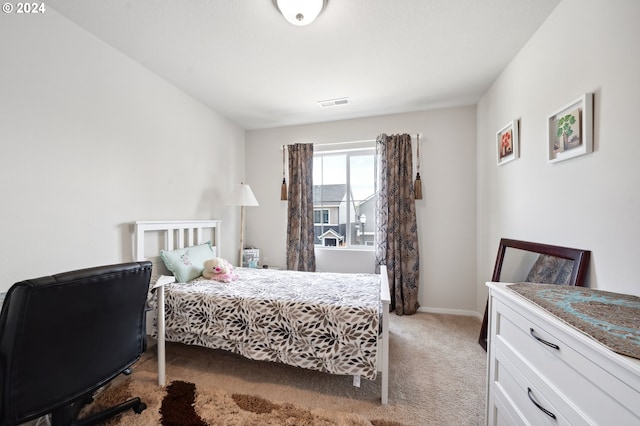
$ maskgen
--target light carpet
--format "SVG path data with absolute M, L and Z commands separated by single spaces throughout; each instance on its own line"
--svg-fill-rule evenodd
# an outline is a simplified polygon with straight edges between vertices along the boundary
M 390 315 L 390 380 L 388 405 L 380 405 L 380 375 L 376 381 L 363 380 L 359 388 L 352 386 L 352 377 L 336 376 L 274 363 L 253 361 L 227 352 L 173 343 L 167 343 L 167 382 L 194 384 L 195 411 L 206 425 L 284 425 L 288 424 L 303 425 L 479 425 L 484 423 L 485 408 L 486 354 L 477 342 L 481 322 L 477 318 L 440 314 L 418 313 L 410 316 Z M 149 406 L 140 416 L 128 411 L 112 425 L 161 425 L 160 408 L 168 390 L 157 386 L 155 347 L 151 347 L 136 365 L 132 376 L 120 376 L 110 387 L 141 398 Z M 269 413 L 257 413 L 245 400 L 252 400 L 254 404 L 272 407 Z M 178 426 L 197 423 L 173 423 Z M 120 394 L 113 403 L 124 399 Z

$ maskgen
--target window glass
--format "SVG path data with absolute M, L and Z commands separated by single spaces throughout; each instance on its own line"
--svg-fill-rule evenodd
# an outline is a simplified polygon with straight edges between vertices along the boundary
M 375 183 L 375 153 L 373 149 L 346 152 L 314 153 L 313 177 L 314 223 L 314 240 L 316 245 L 328 247 L 348 247 L 373 248 L 375 215 L 375 209 L 377 197 Z

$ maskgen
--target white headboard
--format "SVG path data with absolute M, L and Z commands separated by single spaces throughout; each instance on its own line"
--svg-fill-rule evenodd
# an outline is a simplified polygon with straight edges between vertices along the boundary
M 153 273 L 158 279 L 159 284 L 162 280 L 161 275 L 171 275 L 161 260 L 160 255 L 160 250 L 173 250 L 204 243 L 210 240 L 216 248 L 216 255 L 220 257 L 220 220 L 188 220 L 184 221 L 135 221 L 134 226 L 135 240 L 134 261 L 149 260 L 153 263 Z M 158 358 L 158 384 L 164 387 L 166 380 L 165 367 L 164 286 L 153 286 L 158 288 L 158 338 L 157 342 Z M 149 334 L 152 321 L 149 317 L 147 323 Z M 146 244 L 152 240 L 154 244 Z
M 137 221 L 134 223 L 135 233 L 135 246 L 134 253 L 135 261 L 139 261 L 159 256 L 160 250 L 171 250 L 178 249 L 204 243 L 210 240 L 216 248 L 216 256 L 221 256 L 220 239 L 220 234 L 221 220 L 187 220 L 183 221 Z M 156 233 L 159 237 L 159 243 L 160 247 L 153 247 L 154 253 L 147 252 L 145 235 L 148 233 Z

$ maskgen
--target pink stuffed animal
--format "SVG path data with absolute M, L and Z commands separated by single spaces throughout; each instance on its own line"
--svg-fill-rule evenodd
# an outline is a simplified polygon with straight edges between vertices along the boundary
M 202 276 L 207 279 L 214 280 L 222 282 L 231 282 L 237 279 L 238 275 L 233 272 L 233 266 L 226 260 L 218 257 L 205 261 L 204 265 L 204 269 Z

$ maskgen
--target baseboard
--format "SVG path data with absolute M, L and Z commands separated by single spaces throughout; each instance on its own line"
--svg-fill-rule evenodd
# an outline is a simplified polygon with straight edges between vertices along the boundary
M 468 316 L 475 317 L 482 320 L 482 315 L 474 311 L 464 310 L 451 309 L 435 308 L 425 307 L 421 307 L 417 309 L 420 312 L 432 313 L 441 314 L 448 314 L 453 315 Z

